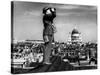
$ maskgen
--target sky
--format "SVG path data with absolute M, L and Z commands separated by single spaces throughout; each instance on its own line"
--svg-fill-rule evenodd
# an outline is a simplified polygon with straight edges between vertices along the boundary
M 15 1 L 14 4 L 14 9 L 13 14 L 14 12 L 13 21 L 14 21 L 13 24 L 13 29 L 14 35 L 13 33 L 14 39 L 19 40 L 24 40 L 28 39 L 33 40 L 43 40 L 43 35 L 42 37 L 43 31 L 43 26 L 42 17 L 43 19 L 42 9 L 47 6 L 53 7 L 56 8 L 56 13 L 57 15 L 55 19 L 54 18 L 54 23 L 56 27 L 57 31 L 54 36 L 56 42 L 57 41 L 62 42 L 66 42 L 68 39 L 70 35 L 70 32 L 76 27 L 79 32 L 81 33 L 82 41 L 85 42 L 91 41 L 92 42 L 97 42 L 97 7 L 95 6 L 78 5 L 64 4 L 58 4 L 44 3 L 28 2 Z

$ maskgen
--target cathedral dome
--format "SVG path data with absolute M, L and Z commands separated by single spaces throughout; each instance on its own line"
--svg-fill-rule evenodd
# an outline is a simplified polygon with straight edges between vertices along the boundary
M 71 34 L 79 34 L 78 30 L 77 29 L 73 29 Z

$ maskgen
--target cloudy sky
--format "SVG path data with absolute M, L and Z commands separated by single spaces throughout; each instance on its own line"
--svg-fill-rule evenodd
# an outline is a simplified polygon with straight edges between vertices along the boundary
M 26 2 L 20 2 L 16 1 L 15 3 L 14 1 L 14 15 L 13 17 L 14 21 L 13 25 L 14 29 L 13 27 L 14 33 L 14 39 L 19 40 L 24 40 L 28 39 L 35 40 L 41 40 L 43 39 L 42 35 L 43 31 L 43 26 L 42 17 L 43 19 L 42 9 L 47 6 L 54 7 L 56 8 L 56 13 L 57 15 L 55 19 L 54 18 L 54 23 L 57 29 L 57 32 L 55 34 L 55 40 L 58 41 L 67 41 L 70 35 L 69 33 L 76 27 L 81 34 L 83 42 L 89 42 L 87 41 L 97 42 L 97 7 L 95 6 L 90 6 L 76 5 L 60 4 L 56 4 L 42 3 Z

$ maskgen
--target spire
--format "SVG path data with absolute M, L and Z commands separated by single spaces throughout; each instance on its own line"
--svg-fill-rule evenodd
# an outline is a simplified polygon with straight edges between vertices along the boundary
M 74 25 L 74 29 L 77 29 L 77 25 L 75 23 Z

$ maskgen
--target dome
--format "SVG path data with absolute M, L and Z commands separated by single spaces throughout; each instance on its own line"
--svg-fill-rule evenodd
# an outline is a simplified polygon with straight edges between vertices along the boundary
M 76 34 L 77 33 L 78 34 L 79 33 L 77 29 L 73 29 L 71 34 Z

